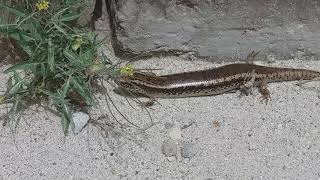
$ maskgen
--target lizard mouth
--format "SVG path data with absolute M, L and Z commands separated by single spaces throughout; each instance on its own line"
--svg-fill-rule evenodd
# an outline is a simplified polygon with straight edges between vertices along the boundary
M 122 96 L 126 96 L 126 98 L 129 94 L 128 89 L 126 87 L 127 85 L 125 84 L 127 84 L 125 80 L 124 81 L 123 77 L 119 76 L 117 77 L 113 80 L 114 82 L 114 83 L 118 86 L 114 88 L 113 91 L 114 92 L 117 94 L 121 95 Z

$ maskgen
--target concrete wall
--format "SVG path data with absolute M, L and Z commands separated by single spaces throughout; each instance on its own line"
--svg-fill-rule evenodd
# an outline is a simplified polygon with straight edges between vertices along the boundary
M 252 50 L 261 51 L 259 58 L 266 58 L 267 55 L 278 59 L 301 58 L 307 59 L 320 57 L 320 1 L 318 0 L 160 0 L 110 0 L 107 4 L 112 26 L 115 51 L 117 55 L 126 58 L 157 55 L 162 54 L 182 54 L 186 52 L 191 52 L 195 57 L 204 59 L 217 61 L 224 60 L 236 60 L 244 57 Z

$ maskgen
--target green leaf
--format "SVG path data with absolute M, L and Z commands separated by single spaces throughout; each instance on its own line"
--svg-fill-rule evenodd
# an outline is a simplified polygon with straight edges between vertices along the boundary
M 69 127 L 71 122 L 72 122 L 72 117 L 70 108 L 68 104 L 64 103 L 62 105 L 62 109 L 61 107 L 60 112 L 62 116 L 61 122 L 63 129 L 64 134 L 66 135 L 68 132 Z
M 70 61 L 73 62 L 78 60 L 76 59 L 79 59 L 78 55 L 77 55 L 72 51 L 67 48 L 65 49 L 64 49 L 63 53 L 66 58 Z
M 75 51 L 76 51 L 80 48 L 83 43 L 83 40 L 81 35 L 76 35 L 74 38 L 73 42 L 72 43 L 71 48 Z
M 33 16 L 37 14 L 39 12 L 35 12 L 26 17 L 20 20 L 19 21 L 17 25 L 19 28 L 21 25 L 22 24 Z
M 31 62 L 23 62 L 21 63 L 20 63 L 10 67 L 3 72 L 7 73 L 18 70 L 25 70 L 34 68 L 38 65 L 43 63 Z
M 63 1 L 65 5 L 70 5 L 68 6 L 75 4 L 83 3 L 84 2 L 79 2 L 79 0 L 63 0 Z
M 42 29 L 43 27 L 36 21 L 32 21 L 31 23 L 30 30 L 32 34 L 35 38 L 36 40 L 41 41 L 42 41 L 43 38 L 42 37 L 40 33 L 39 34 L 39 30 L 40 32 L 44 29 Z
M 13 83 L 13 77 L 11 76 L 7 82 L 7 91 L 11 89 L 12 89 Z
M 68 92 L 69 92 L 70 84 L 71 74 L 68 79 L 63 88 L 62 97 L 66 98 L 64 97 L 66 97 Z
M 55 28 L 60 32 L 66 36 L 67 36 L 67 35 L 66 31 L 55 22 L 53 22 Z
M 20 102 L 21 104 L 21 100 L 19 95 L 17 95 L 14 101 L 14 103 L 12 109 L 12 114 L 16 114 L 17 111 L 18 113 Z
M 8 116 L 9 114 L 9 124 L 10 122 L 9 126 L 14 129 L 17 127 L 18 123 L 18 119 L 20 118 L 15 115 L 18 114 L 21 109 L 22 101 L 19 95 L 16 95 L 14 98 L 14 100 L 13 105 L 9 111 Z
M 95 56 L 91 49 L 89 49 L 89 50 L 82 54 L 81 55 L 81 59 L 83 64 L 86 65 L 92 64 L 93 59 L 94 61 L 94 56 Z
M 65 7 L 67 8 L 62 9 L 54 14 L 52 17 L 52 18 L 55 22 L 56 18 L 57 20 L 59 16 L 69 9 L 69 7 Z
M 37 41 L 32 37 L 31 33 L 29 36 L 27 33 L 22 33 L 22 32 L 19 34 L 21 39 L 22 40 L 26 42 L 32 42 Z
M 62 15 L 62 17 L 60 19 L 60 21 L 65 22 L 74 20 L 80 17 L 80 14 L 78 13 L 69 13 Z
M 16 72 L 13 77 L 15 82 L 14 83 L 11 88 L 8 92 L 9 95 L 13 95 L 19 92 L 19 89 L 20 91 L 22 87 L 23 89 L 22 85 L 23 87 L 23 83 L 24 85 L 26 81 L 25 79 L 21 79 L 19 75 Z
M 56 95 L 57 94 L 55 94 L 50 91 L 43 89 L 41 89 L 41 92 L 51 98 L 54 103 L 59 99 Z
M 54 54 L 54 49 L 51 38 L 49 36 L 48 43 L 48 63 L 50 71 L 53 72 L 55 68 L 55 64 L 53 63 L 55 63 Z
M 72 121 L 73 123 L 72 118 L 71 111 L 69 103 L 66 101 L 63 95 L 59 90 L 57 93 L 45 92 L 44 90 L 44 93 L 50 95 L 49 97 L 52 99 L 58 112 L 60 113 L 61 117 L 61 122 L 64 134 L 66 135 L 68 132 L 69 126 Z
M 78 78 L 72 78 L 71 80 L 71 84 L 74 90 L 83 97 L 88 105 L 93 105 L 94 103 L 93 99 L 88 88 L 87 89 L 87 85 L 84 83 Z
M 32 48 L 33 50 L 33 48 L 29 46 L 29 44 L 23 41 L 17 41 L 17 42 L 19 45 L 23 50 L 29 57 L 32 56 L 33 52 Z
M 28 54 L 28 56 L 31 56 L 33 52 L 34 47 L 30 47 L 30 45 L 32 45 L 35 40 L 34 38 L 28 35 L 24 32 L 22 31 L 18 31 L 17 29 L 15 30 L 12 31 L 14 32 L 8 33 L 8 36 L 16 40 L 19 45 L 24 51 L 24 52 Z
M 34 41 L 35 39 L 27 34 L 28 33 L 23 30 L 21 30 L 15 27 L 10 27 L 7 32 L 8 36 L 18 41 Z
M 40 67 L 40 71 L 42 78 L 43 78 L 47 77 L 48 73 L 47 69 L 47 65 L 46 67 L 44 63 L 42 63 Z M 36 74 L 36 72 L 33 73 Z
M 52 78 L 55 79 L 62 79 L 64 76 L 61 74 L 57 74 Z
M 2 26 L 3 25 L 7 25 L 8 23 L 7 18 L 1 17 L 0 18 L 0 25 Z
M 17 16 L 22 17 L 26 17 L 27 15 L 21 11 L 20 11 L 17 9 L 10 7 L 6 5 L 2 2 L 0 4 L 0 8 L 3 8 L 7 11 Z

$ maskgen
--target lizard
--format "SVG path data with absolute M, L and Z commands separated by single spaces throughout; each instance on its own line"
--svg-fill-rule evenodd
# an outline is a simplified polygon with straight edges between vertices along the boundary
M 320 77 L 320 72 L 306 69 L 301 69 L 277 67 L 273 67 L 258 65 L 248 62 L 250 63 L 237 63 L 229 64 L 215 68 L 203 70 L 164 75 L 158 76 L 152 73 L 136 72 L 130 75 L 121 75 L 115 79 L 115 83 L 121 88 L 132 93 L 139 94 L 150 98 L 150 100 L 145 104 L 150 105 L 154 104 L 155 98 L 178 98 L 200 96 L 207 96 L 220 94 L 240 90 L 246 94 L 251 92 L 252 87 L 258 87 L 259 91 L 262 95 L 261 98 L 267 101 L 271 98 L 270 93 L 267 87 L 268 83 L 288 81 L 305 80 L 312 80 Z M 251 53 L 248 57 L 251 55 L 255 56 L 257 54 Z

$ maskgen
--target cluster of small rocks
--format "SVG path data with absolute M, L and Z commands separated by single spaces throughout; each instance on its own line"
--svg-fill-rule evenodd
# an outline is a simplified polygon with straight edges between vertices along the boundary
M 193 143 L 183 140 L 181 127 L 171 123 L 169 123 L 164 124 L 164 125 L 167 130 L 167 132 L 168 138 L 162 142 L 162 152 L 167 158 L 170 161 L 178 160 L 179 161 L 183 158 L 189 158 L 189 159 L 195 156 L 195 148 Z M 86 126 L 90 118 L 89 115 L 83 112 L 76 112 L 74 113 L 73 114 L 73 123 L 72 130 L 75 135 L 80 133 L 82 129 Z
M 182 137 L 182 132 L 180 127 L 176 125 L 172 125 L 164 124 L 167 129 L 168 139 L 164 140 L 162 144 L 162 152 L 167 158 L 170 161 L 178 160 L 179 161 L 183 158 L 192 158 L 196 154 L 195 151 L 194 144 L 184 141 Z

